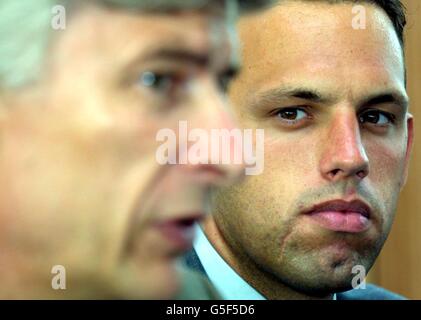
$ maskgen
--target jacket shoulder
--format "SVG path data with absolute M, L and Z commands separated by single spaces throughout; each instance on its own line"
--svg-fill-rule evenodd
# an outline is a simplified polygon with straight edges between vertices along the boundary
M 371 284 L 367 284 L 365 289 L 355 289 L 340 293 L 337 294 L 337 300 L 406 300 L 406 298 L 398 294 L 392 292 L 383 288 Z

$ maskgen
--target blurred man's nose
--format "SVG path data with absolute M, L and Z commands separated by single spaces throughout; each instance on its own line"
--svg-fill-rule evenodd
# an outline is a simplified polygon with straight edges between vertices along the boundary
M 244 140 L 242 136 L 231 134 L 233 130 L 239 130 L 225 94 L 218 89 L 217 85 L 207 81 L 197 92 L 192 103 L 192 108 L 195 113 L 191 118 L 191 123 L 189 123 L 189 130 L 197 128 L 206 132 L 208 137 L 207 146 L 208 151 L 202 159 L 202 163 L 198 164 L 193 164 L 189 161 L 189 169 L 198 177 L 202 177 L 206 176 L 206 182 L 213 185 L 219 186 L 232 184 L 240 179 L 245 173 L 245 166 L 242 152 Z M 229 135 L 229 139 L 221 138 L 224 134 Z M 234 137 L 239 137 L 242 139 L 234 139 Z
M 355 111 L 347 110 L 340 110 L 334 115 L 329 124 L 326 136 L 320 141 L 322 152 L 320 160 L 320 168 L 323 178 L 332 182 L 350 178 L 358 180 L 364 179 L 369 174 L 369 162 L 363 145 L 361 139 L 360 125 L 357 117 Z

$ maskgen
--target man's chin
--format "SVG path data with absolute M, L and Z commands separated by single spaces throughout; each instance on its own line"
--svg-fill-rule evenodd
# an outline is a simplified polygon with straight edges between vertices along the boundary
M 291 282 L 287 285 L 296 291 L 308 296 L 322 299 L 332 294 L 347 291 L 352 289 L 352 278 L 346 278 L 341 280 L 325 279 L 321 279 L 313 276 L 307 279 L 303 279 Z
M 318 296 L 322 297 L 326 296 L 330 294 L 338 293 L 346 291 L 353 289 L 352 284 L 352 279 L 350 282 L 347 278 L 347 280 L 340 282 L 328 282 L 323 284 L 319 284 L 318 286 L 311 288 L 307 288 L 306 293 L 312 296 Z
M 148 266 L 137 265 L 137 270 L 134 276 L 134 281 L 137 281 L 139 290 L 142 296 L 134 299 L 171 299 L 177 294 L 181 284 L 181 278 L 176 266 L 174 259 L 164 259 Z
M 345 261 L 332 260 L 324 260 L 324 264 L 312 263 L 301 263 L 298 265 L 286 267 L 284 266 L 282 275 L 278 275 L 278 278 L 282 279 L 285 284 L 291 288 L 299 292 L 310 296 L 322 298 L 332 294 L 350 290 L 355 286 L 361 283 L 365 278 L 372 264 L 371 262 L 364 261 L 364 259 L 352 259 Z

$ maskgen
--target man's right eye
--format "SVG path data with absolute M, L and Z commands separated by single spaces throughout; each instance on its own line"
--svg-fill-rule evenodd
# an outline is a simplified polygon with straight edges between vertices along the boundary
M 158 73 L 148 71 L 142 73 L 139 80 L 139 84 L 143 87 L 149 88 L 158 91 L 162 93 L 171 93 L 176 85 L 177 86 L 180 81 L 179 77 L 172 74 L 168 74 Z
M 280 121 L 286 125 L 294 125 L 302 122 L 309 118 L 310 116 L 306 109 L 305 108 L 297 107 L 285 107 L 287 108 L 283 108 L 276 110 L 272 114 L 276 116 L 279 121 Z

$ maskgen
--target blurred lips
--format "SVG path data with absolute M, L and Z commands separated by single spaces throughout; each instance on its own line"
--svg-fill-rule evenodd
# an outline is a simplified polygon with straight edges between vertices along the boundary
M 342 200 L 334 200 L 318 204 L 309 209 L 304 211 L 304 212 L 312 221 L 325 228 L 334 231 L 352 233 L 360 233 L 369 229 L 371 225 L 372 210 L 369 206 L 360 200 L 356 200 L 349 202 Z
M 155 226 L 156 228 L 169 243 L 172 249 L 178 252 L 183 252 L 191 249 L 194 237 L 194 225 L 198 222 L 204 217 L 204 213 L 196 213 L 188 215 L 183 215 L 183 217 L 172 219 L 165 220 L 157 223 Z

